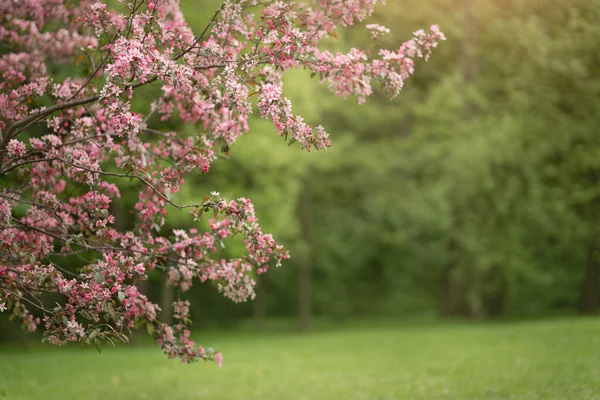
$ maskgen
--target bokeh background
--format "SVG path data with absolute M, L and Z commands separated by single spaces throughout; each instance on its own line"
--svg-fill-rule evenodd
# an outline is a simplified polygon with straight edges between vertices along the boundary
M 267 121 L 252 117 L 251 131 L 230 148 L 230 159 L 216 162 L 209 174 L 188 176 L 177 203 L 196 203 L 214 190 L 229 198 L 246 197 L 253 199 L 261 224 L 291 251 L 292 259 L 258 278 L 256 301 L 236 304 L 222 297 L 213 285 L 197 283 L 188 293 L 177 294 L 155 270 L 139 287 L 163 308 L 169 321 L 171 302 L 179 296 L 191 300 L 195 339 L 204 346 L 212 346 L 226 354 L 223 370 L 204 363 L 191 366 L 168 360 L 141 332 L 132 345 L 102 350 L 41 346 L 37 334 L 27 334 L 0 312 L 0 397 L 18 400 L 45 399 L 324 399 L 396 400 L 401 399 L 600 399 L 600 321 L 597 317 L 600 295 L 600 0 L 389 0 L 366 22 L 387 25 L 393 33 L 379 39 L 374 47 L 396 48 L 416 30 L 437 23 L 447 37 L 427 64 L 421 60 L 400 96 L 391 101 L 378 89 L 365 105 L 357 105 L 355 99 L 337 99 L 304 70 L 287 73 L 284 94 L 293 100 L 295 111 L 312 124 L 322 124 L 331 135 L 333 147 L 326 152 L 304 153 L 296 146 L 288 147 Z M 195 31 L 200 33 L 219 4 L 219 0 L 180 0 L 185 15 Z M 344 51 L 373 43 L 364 27 L 341 29 L 325 45 L 332 50 Z M 123 230 L 133 225 L 131 213 L 139 187 L 131 184 L 111 210 Z M 193 227 L 191 215 L 169 208 L 167 229 Z M 133 108 L 145 110 L 159 87 L 142 87 Z M 156 129 L 193 133 L 196 127 L 150 121 Z M 234 256 L 244 249 L 233 241 L 223 255 Z M 61 78 L 71 73 L 64 66 L 52 72 Z M 70 267 L 75 269 L 85 261 L 73 257 Z
M 262 225 L 291 251 L 292 259 L 259 278 L 256 301 L 237 305 L 220 296 L 210 284 L 199 284 L 182 296 L 191 299 L 195 328 L 234 327 L 244 323 L 260 328 L 270 321 L 286 321 L 302 330 L 310 329 L 312 320 L 342 321 L 361 317 L 379 317 L 388 319 L 457 317 L 473 319 L 522 318 L 598 312 L 600 297 L 600 7 L 597 0 L 404 0 L 387 2 L 369 21 L 391 27 L 392 33 L 379 39 L 374 47 L 396 48 L 416 30 L 436 22 L 447 36 L 428 63 L 421 61 L 399 97 L 391 101 L 378 89 L 364 106 L 352 99 L 337 99 L 305 71 L 288 72 L 284 94 L 292 99 L 296 111 L 313 124 L 323 124 L 330 133 L 334 146 L 324 153 L 304 153 L 296 146 L 288 147 L 267 122 L 256 116 L 251 120 L 251 131 L 232 146 L 230 159 L 217 162 L 208 174 L 191 176 L 177 199 L 180 203 L 197 202 L 213 189 L 230 198 L 243 196 L 253 199 Z M 339 52 L 372 44 L 365 27 L 338 29 L 326 46 Z M 181 1 L 184 13 L 195 30 L 201 31 L 220 2 L 213 0 Z M 152 273 L 142 289 L 166 310 L 177 294 L 167 287 L 158 273 Z M 132 222 L 129 213 L 138 195 L 134 185 L 112 209 L 124 230 Z M 22 340 L 23 334 L 0 313 L 0 340 Z M 191 227 L 192 221 L 187 213 L 169 209 L 169 228 Z M 146 109 L 155 86 L 138 98 L 135 107 Z M 171 125 L 160 128 L 192 132 L 196 127 Z M 242 250 L 234 245 L 226 250 L 232 255 Z

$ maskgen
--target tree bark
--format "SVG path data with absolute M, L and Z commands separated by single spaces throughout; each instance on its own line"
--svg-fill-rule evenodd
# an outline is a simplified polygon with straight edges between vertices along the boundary
M 471 316 L 471 309 L 467 297 L 469 282 L 460 269 L 460 254 L 462 250 L 459 245 L 458 238 L 461 229 L 460 216 L 462 209 L 459 199 L 463 196 L 459 193 L 451 194 L 450 200 L 454 202 L 452 214 L 453 224 L 448 245 L 449 256 L 442 275 L 442 293 L 440 305 L 440 314 L 446 316 Z M 468 34 L 469 40 L 465 42 L 460 55 L 461 74 L 465 90 L 476 81 L 477 67 L 477 61 L 474 51 L 477 45 L 478 31 L 478 24 L 475 14 L 475 0 L 463 0 L 463 5 L 465 24 L 465 30 Z M 474 104 L 467 98 L 468 103 L 463 111 L 465 119 L 473 118 L 477 111 Z M 457 188 L 453 190 L 461 190 Z
M 309 331 L 311 323 L 311 288 L 312 256 L 311 217 L 310 207 L 311 195 L 311 187 L 307 177 L 305 181 L 300 198 L 299 211 L 301 228 L 303 239 L 306 245 L 305 253 L 299 268 L 298 306 L 299 329 L 302 333 Z
M 160 304 L 162 311 L 162 321 L 167 324 L 171 325 L 173 321 L 173 311 L 172 307 L 173 299 L 173 288 L 168 283 L 168 276 L 167 272 L 162 274 L 161 281 L 161 299 Z
M 486 291 L 483 297 L 483 304 L 485 315 L 485 317 L 498 317 L 502 316 L 504 312 L 508 285 L 501 266 L 497 265 L 489 270 L 485 277 L 486 287 L 491 288 Z
M 253 304 L 254 308 L 254 320 L 256 329 L 262 330 L 264 327 L 266 319 L 266 309 L 267 305 L 266 298 L 267 293 L 266 286 L 266 279 L 262 275 L 257 277 L 257 284 L 255 288 L 256 297 Z
M 459 264 L 457 259 L 458 255 L 458 246 L 455 238 L 451 238 L 449 244 L 449 258 L 444 268 L 442 279 L 442 294 L 440 302 L 440 314 L 443 316 L 470 316 L 470 309 L 466 295 L 467 291 L 467 286 L 464 277 L 460 277 Z
M 586 314 L 594 314 L 598 312 L 600 301 L 600 268 L 599 257 L 600 257 L 597 240 L 596 238 L 589 247 L 588 259 L 581 288 L 579 311 Z
M 463 0 L 463 4 L 465 15 L 465 29 L 469 39 L 465 41 L 462 47 L 461 61 L 462 65 L 462 75 L 463 81 L 467 84 L 473 83 L 476 81 L 478 65 L 477 60 L 476 51 L 478 43 L 479 31 L 479 27 L 475 10 L 476 9 L 475 0 Z M 475 110 L 473 109 L 467 110 L 471 114 L 473 114 Z

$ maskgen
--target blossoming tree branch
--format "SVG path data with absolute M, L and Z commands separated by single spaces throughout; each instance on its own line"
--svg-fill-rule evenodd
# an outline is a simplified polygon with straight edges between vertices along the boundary
M 280 135 L 307 151 L 326 149 L 331 143 L 322 126 L 313 128 L 293 112 L 291 102 L 282 95 L 284 71 L 294 68 L 308 69 L 337 96 L 355 96 L 361 104 L 372 92 L 372 84 L 377 83 L 393 98 L 412 73 L 415 58 L 426 58 L 444 36 L 434 24 L 429 33 L 420 30 L 397 50 L 380 50 L 372 59 L 365 50 L 353 49 L 345 54 L 319 50 L 320 41 L 334 34 L 335 27 L 353 25 L 370 16 L 379 0 L 316 0 L 307 2 L 252 0 L 227 0 L 221 5 L 201 32 L 194 32 L 186 23 L 176 0 L 125 0 L 114 10 L 95 0 L 5 0 L 0 6 L 0 281 L 0 311 L 8 313 L 30 331 L 43 330 L 43 340 L 56 345 L 79 342 L 100 346 L 105 343 L 127 342 L 133 328 L 144 326 L 167 355 L 188 362 L 199 359 L 222 361 L 221 354 L 196 345 L 190 338 L 189 302 L 174 302 L 174 326 L 161 322 L 161 309 L 137 290 L 136 283 L 145 279 L 148 270 L 159 269 L 168 275 L 168 283 L 186 292 L 195 280 L 216 282 L 221 293 L 236 302 L 253 298 L 254 277 L 289 257 L 288 252 L 260 227 L 250 199 L 227 200 L 212 192 L 196 204 L 177 204 L 172 200 L 190 171 L 208 173 L 218 154 L 248 130 L 248 117 L 256 108 L 262 117 L 271 120 Z M 120 183 L 136 181 L 141 189 L 134 208 L 135 224 L 132 230 L 117 229 L 108 206 L 120 198 Z M 208 229 L 165 231 L 166 212 L 187 212 L 194 221 L 208 217 Z M 215 255 L 218 244 L 232 235 L 241 238 L 247 251 L 242 258 L 218 259 Z M 152 84 L 160 88 L 160 93 L 145 112 L 133 112 L 131 104 L 141 87 Z M 151 125 L 149 116 L 193 124 L 196 134 L 186 136 Z M 85 253 L 86 265 L 74 272 L 68 266 L 68 259 Z M 389 30 L 379 25 L 366 25 L 374 40 Z M 50 72 L 62 69 L 73 72 L 66 79 Z

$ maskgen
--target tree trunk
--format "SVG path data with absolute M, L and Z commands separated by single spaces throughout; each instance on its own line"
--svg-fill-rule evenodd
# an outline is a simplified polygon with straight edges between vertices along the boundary
M 302 332 L 306 332 L 310 330 L 311 320 L 311 266 L 309 262 L 304 262 L 300 265 L 299 272 L 299 283 L 298 304 L 299 326 L 299 330 Z
M 460 201 L 461 193 L 451 194 L 451 201 L 456 202 L 453 206 L 453 224 L 448 245 L 449 256 L 442 275 L 442 293 L 440 305 L 440 314 L 446 316 L 471 316 L 471 310 L 467 296 L 469 287 L 467 278 L 461 270 L 460 259 L 461 249 L 458 242 L 458 236 L 460 232 L 460 214 L 463 208 Z M 477 46 L 478 26 L 475 14 L 475 0 L 463 0 L 463 6 L 465 22 L 465 27 L 469 40 L 465 42 L 460 55 L 461 74 L 465 90 L 476 81 L 477 61 L 474 52 Z M 463 111 L 465 120 L 471 118 L 476 114 L 475 105 L 467 97 L 468 103 Z
M 580 303 L 579 309 L 581 313 L 589 314 L 593 314 L 598 312 L 600 301 L 600 267 L 599 258 L 600 256 L 597 241 L 596 239 L 590 246 L 584 278 L 581 288 Z
M 170 325 L 173 321 L 173 311 L 172 307 L 173 299 L 173 288 L 168 283 L 168 272 L 163 272 L 161 279 L 161 299 L 160 304 L 162 311 L 162 322 Z
M 462 77 L 464 82 L 468 84 L 473 83 L 476 81 L 478 65 L 476 52 L 478 43 L 479 31 L 479 27 L 475 10 L 476 9 L 475 0 L 463 0 L 464 13 L 465 19 L 465 29 L 469 38 L 462 47 L 461 61 L 462 67 Z M 475 111 L 473 107 L 472 109 L 468 110 L 471 114 Z
M 470 309 L 467 298 L 467 286 L 464 278 L 460 276 L 459 265 L 456 259 L 457 254 L 456 247 L 456 241 L 452 238 L 449 245 L 450 247 L 450 257 L 444 269 L 442 277 L 442 294 L 440 304 L 440 314 L 443 316 L 470 316 Z
M 486 287 L 491 288 L 484 294 L 483 304 L 486 317 L 499 317 L 503 315 L 505 307 L 506 297 L 508 286 L 505 276 L 503 272 L 503 268 L 499 266 L 495 266 L 486 275 Z
M 139 292 L 140 293 L 146 296 L 150 295 L 149 294 L 149 283 L 148 279 L 144 279 L 146 280 L 140 281 L 136 284 L 136 286 Z M 148 274 L 149 270 L 145 273 Z
M 311 281 L 312 259 L 312 249 L 310 203 L 311 197 L 310 191 L 311 189 L 308 177 L 304 184 L 300 198 L 299 210 L 301 227 L 303 239 L 306 245 L 305 253 L 299 267 L 298 307 L 299 329 L 302 332 L 306 332 L 310 329 L 311 321 Z
M 266 318 L 266 308 L 267 304 L 266 299 L 267 292 L 266 287 L 266 279 L 261 275 L 257 277 L 257 284 L 255 288 L 256 297 L 253 304 L 254 308 L 254 320 L 256 329 L 263 330 Z

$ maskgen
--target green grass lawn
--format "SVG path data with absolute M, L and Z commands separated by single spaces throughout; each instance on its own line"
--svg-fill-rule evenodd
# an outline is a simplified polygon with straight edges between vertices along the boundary
M 244 333 L 236 332 L 208 332 L 202 342 L 222 350 L 225 356 L 223 369 L 206 362 L 189 365 L 165 358 L 157 348 L 144 346 L 107 349 L 100 356 L 92 349 L 42 347 L 29 350 L 0 348 L 0 398 L 19 399 L 226 399 L 328 399 L 367 399 L 371 400 L 414 399 L 600 399 L 600 319 L 564 319 L 549 321 L 485 324 L 399 325 L 360 326 L 324 330 L 305 335 L 288 332 Z

